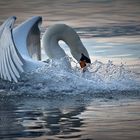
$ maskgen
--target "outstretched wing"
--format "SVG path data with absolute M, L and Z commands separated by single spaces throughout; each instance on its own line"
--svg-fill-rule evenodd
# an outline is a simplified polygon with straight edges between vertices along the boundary
M 38 60 L 41 60 L 41 55 L 40 38 L 40 31 L 38 25 L 39 27 L 39 23 L 40 25 L 42 21 L 42 17 L 38 16 L 35 16 L 27 20 L 21 24 L 19 25 L 15 28 L 14 27 L 13 34 L 14 40 L 18 50 L 23 57 L 30 58 L 34 58 Z M 21 43 L 22 45 L 22 46 L 20 45 Z
M 6 80 L 10 81 L 14 81 L 17 82 L 20 77 L 20 73 L 24 71 L 23 68 L 23 60 L 21 56 L 18 52 L 13 40 L 12 29 L 12 27 L 13 23 L 12 23 L 14 19 L 13 18 L 15 17 L 10 17 L 7 21 L 6 19 L 6 23 L 3 24 L 0 29 L 0 78 Z

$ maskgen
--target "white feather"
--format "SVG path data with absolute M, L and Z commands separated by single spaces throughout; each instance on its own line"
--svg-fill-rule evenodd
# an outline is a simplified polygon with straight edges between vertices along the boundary
M 20 54 L 18 52 L 16 48 L 13 40 L 12 31 L 13 26 L 15 19 L 15 17 L 10 17 L 4 22 L 0 29 L 0 53 L 1 51 L 0 60 L 0 78 L 1 78 L 5 80 L 13 81 L 17 82 L 19 77 L 20 77 L 20 73 L 24 71 L 22 67 L 23 66 L 23 62 L 21 58 L 22 58 Z

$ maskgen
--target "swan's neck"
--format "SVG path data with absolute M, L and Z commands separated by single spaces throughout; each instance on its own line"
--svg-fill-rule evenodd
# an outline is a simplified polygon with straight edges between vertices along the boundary
M 62 40 L 67 44 L 70 49 L 71 53 L 76 60 L 79 61 L 81 57 L 81 55 L 84 51 L 87 57 L 89 57 L 87 50 L 86 50 L 81 41 L 79 37 L 75 31 L 70 27 L 64 24 L 56 24 L 48 29 L 45 33 L 42 38 L 42 45 L 44 48 L 46 52 L 49 57 L 50 58 L 59 59 L 66 56 L 65 52 L 64 51 L 60 46 L 58 42 L 61 40 Z

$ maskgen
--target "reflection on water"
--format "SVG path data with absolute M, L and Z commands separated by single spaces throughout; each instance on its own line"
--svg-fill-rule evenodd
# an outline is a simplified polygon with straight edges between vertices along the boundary
M 18 123 L 17 118 L 18 117 L 16 113 L 16 109 L 17 109 L 14 102 L 12 101 L 9 100 L 11 99 L 3 98 L 5 99 L 1 98 L 0 99 L 0 139 L 7 138 L 11 138 L 11 136 L 14 138 L 19 136 L 22 134 L 19 132 L 23 130 L 23 126 L 22 125 Z
M 41 140 L 50 139 L 80 139 L 84 140 L 101 139 L 107 138 L 105 139 L 111 140 L 114 138 L 117 140 L 134 139 L 138 140 L 140 137 L 139 133 L 140 129 L 140 112 L 139 107 L 140 103 L 136 100 L 130 100 L 128 104 L 128 100 L 120 100 L 96 99 L 88 98 L 79 96 L 75 97 L 66 95 L 60 98 L 58 97 L 51 97 L 44 99 L 38 98 L 12 97 L 10 98 L 3 95 L 0 99 L 0 139 L 30 139 L 34 140 L 43 139 Z
M 56 104 L 58 101 L 58 99 L 46 100 L 48 99 L 36 99 L 32 98 L 28 100 L 28 98 L 22 98 L 24 99 L 18 98 L 13 98 L 13 99 L 5 97 L 1 97 L 0 108 L 0 139 L 4 139 L 8 138 L 13 139 L 17 137 L 18 138 L 26 138 L 30 139 L 34 138 L 39 139 L 44 137 L 47 136 L 46 138 L 51 138 L 51 137 L 55 139 L 55 137 L 59 139 L 76 137 L 80 137 L 80 131 L 81 133 L 80 127 L 84 124 L 81 122 L 84 120 L 76 116 L 81 114 L 80 113 L 84 112 L 86 104 L 84 104 L 81 100 L 77 105 L 76 99 L 68 100 L 71 101 L 71 105 L 67 100 L 69 99 L 61 99 L 59 103 L 60 104 Z

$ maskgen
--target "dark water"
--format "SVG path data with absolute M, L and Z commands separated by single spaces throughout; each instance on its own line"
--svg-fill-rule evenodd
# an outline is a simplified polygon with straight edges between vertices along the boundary
M 103 90 L 99 93 L 93 95 L 94 91 L 89 93 L 84 90 L 82 93 L 76 94 L 64 92 L 63 94 L 59 93 L 53 91 L 45 96 L 40 95 L 40 89 L 35 87 L 35 82 L 33 89 L 35 88 L 37 92 L 35 94 L 39 96 L 35 96 L 33 91 L 32 94 L 28 94 L 28 89 L 23 92 L 15 91 L 18 86 L 13 88 L 12 84 L 6 88 L 5 84 L 0 83 L 0 139 L 5 140 L 59 140 L 63 139 L 86 140 L 105 140 L 103 139 L 112 140 L 140 140 L 140 90 L 139 88 L 129 91 L 126 89 L 115 91 L 110 86 L 107 92 Z M 140 66 L 140 0 L 72 0 L 68 1 L 60 0 L 9 0 L 0 0 L 0 23 L 10 16 L 17 15 L 17 20 L 16 25 L 30 17 L 37 15 L 43 16 L 42 32 L 49 26 L 56 23 L 65 23 L 75 28 L 89 52 L 93 63 L 96 59 L 106 64 L 108 60 L 112 60 L 114 64 L 119 65 L 122 63 L 134 72 L 136 73 L 139 78 Z M 32 85 L 24 83 L 25 88 Z M 66 48 L 66 52 L 70 53 Z
M 13 97 L 12 96 L 8 97 L 1 97 L 0 102 L 0 139 L 7 139 L 14 140 L 16 139 L 21 140 L 28 139 L 35 140 L 42 139 L 40 140 L 53 139 L 75 139 L 80 140 L 106 139 L 110 140 L 114 139 L 119 140 L 124 140 L 133 139 L 138 140 L 140 137 L 139 133 L 140 129 L 140 111 L 139 109 L 140 103 L 138 99 L 115 99 L 111 100 L 108 98 L 100 98 L 89 96 L 85 97 L 85 95 L 71 96 L 73 95 L 64 95 L 62 96 L 48 96 L 48 98 L 21 97 L 17 96 Z

